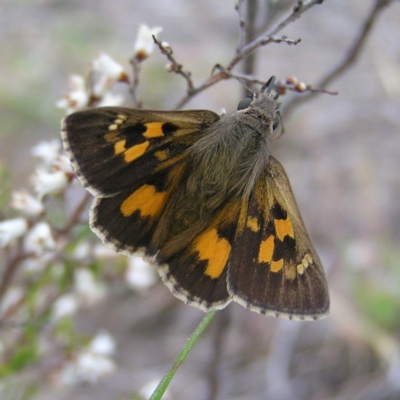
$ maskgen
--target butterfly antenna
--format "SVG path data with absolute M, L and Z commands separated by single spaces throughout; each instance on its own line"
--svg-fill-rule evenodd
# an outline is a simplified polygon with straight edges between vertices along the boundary
M 225 73 L 236 80 L 247 90 L 254 95 L 254 92 L 246 85 L 244 81 L 220 65 L 218 64 L 214 67 Z

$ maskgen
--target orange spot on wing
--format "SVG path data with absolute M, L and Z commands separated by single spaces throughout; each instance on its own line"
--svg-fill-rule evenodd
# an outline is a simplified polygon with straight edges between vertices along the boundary
M 283 259 L 281 259 L 277 261 L 273 261 L 271 264 L 271 267 L 269 268 L 272 270 L 270 271 L 275 273 L 281 271 L 283 267 Z
M 141 216 L 154 216 L 159 213 L 165 203 L 167 192 L 157 192 L 155 187 L 151 185 L 143 185 L 129 196 L 128 198 L 124 200 L 120 207 L 120 210 L 124 217 L 128 217 L 132 215 L 136 210 L 140 211 Z
M 280 220 L 276 219 L 274 221 L 276 233 L 278 237 L 282 242 L 286 235 L 287 236 L 294 238 L 294 234 L 292 225 L 290 220 L 289 217 L 284 220 Z
M 150 143 L 147 140 L 146 142 L 136 145 L 133 146 L 126 150 L 124 154 L 124 158 L 127 163 L 131 162 L 142 156 L 144 154 Z
M 266 240 L 262 241 L 260 247 L 259 251 L 258 260 L 260 262 L 269 263 L 271 262 L 274 250 L 274 238 L 271 234 Z
M 126 151 L 125 144 L 126 144 L 126 140 L 120 140 L 114 144 L 114 153 L 117 154 L 124 153 L 122 152 Z
M 158 122 L 152 122 L 150 123 L 146 123 L 145 125 L 147 129 L 146 132 L 145 132 L 141 135 L 146 138 L 153 138 L 165 136 L 164 135 L 162 128 L 162 125 L 163 127 L 164 123 Z
M 222 273 L 226 265 L 231 249 L 231 245 L 227 239 L 219 237 L 216 229 L 211 229 L 201 235 L 195 245 L 195 249 L 199 254 L 200 260 L 207 260 L 208 264 L 204 273 L 213 279 L 218 278 Z

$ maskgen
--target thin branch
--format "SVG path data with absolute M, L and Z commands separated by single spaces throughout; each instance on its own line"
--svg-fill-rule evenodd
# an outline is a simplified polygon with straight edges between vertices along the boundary
M 319 88 L 324 89 L 332 82 L 337 79 L 347 71 L 357 60 L 367 41 L 367 40 L 378 17 L 385 7 L 389 6 L 395 0 L 376 0 L 374 5 L 371 11 L 362 25 L 359 35 L 358 35 L 345 56 L 341 62 L 323 77 L 320 80 L 316 85 Z M 314 94 L 310 92 L 308 95 L 296 98 L 286 104 L 284 110 L 283 114 L 288 114 L 291 110 Z
M 133 79 L 129 90 L 133 100 L 133 105 L 136 107 L 141 108 L 141 105 L 138 99 L 138 89 L 140 81 L 141 63 L 135 56 L 130 59 L 130 63 L 132 67 Z
M 256 18 L 259 7 L 258 1 L 254 0 L 255 1 L 247 1 L 247 6 L 245 30 L 245 43 L 242 44 L 241 48 L 255 39 L 256 35 Z M 246 74 L 253 74 L 255 66 L 256 60 L 256 53 L 254 52 L 244 59 L 242 71 Z
M 345 57 L 339 65 L 330 72 L 324 77 L 320 81 L 317 85 L 323 88 L 327 86 L 341 75 L 354 64 L 357 60 L 379 15 L 381 11 L 390 4 L 394 2 L 393 0 L 376 0 L 373 8 L 367 18 L 362 27 L 359 35 L 356 39 L 352 46 Z
M 18 270 L 21 264 L 21 262 L 30 257 L 35 256 L 31 253 L 23 253 L 21 244 L 20 247 L 13 258 L 9 261 L 5 270 L 3 274 L 2 280 L 0 284 L 0 303 Z M 71 217 L 67 225 L 61 230 L 54 234 L 54 238 L 57 240 L 62 236 L 68 234 L 74 227 L 78 221 L 81 214 L 88 202 L 91 197 L 90 193 L 86 193 L 84 198 L 78 205 Z
M 159 48 L 162 54 L 166 55 L 171 64 L 170 64 L 169 68 L 169 72 L 173 72 L 177 74 L 182 76 L 186 80 L 188 88 L 187 90 L 189 94 L 193 92 L 194 88 L 194 84 L 191 78 L 191 73 L 183 71 L 183 65 L 177 62 L 177 61 L 173 55 L 173 51 L 171 47 L 165 45 L 160 41 L 153 35 L 153 39 L 155 43 Z
M 245 19 L 244 6 L 245 0 L 238 0 L 238 2 L 235 7 L 236 12 L 237 11 L 239 18 L 239 41 L 238 39 L 239 44 L 239 48 L 240 48 L 246 44 L 246 23 Z
M 243 47 L 241 51 L 237 56 L 233 58 L 226 68 L 228 70 L 232 70 L 235 65 L 244 59 L 248 57 L 258 48 L 266 45 L 272 43 L 280 43 L 284 42 L 290 45 L 297 45 L 301 40 L 301 38 L 295 39 L 289 39 L 284 35 L 279 38 L 272 35 L 255 41 Z
M 84 197 L 78 205 L 72 215 L 66 226 L 55 234 L 55 239 L 59 238 L 61 236 L 68 234 L 73 228 L 79 220 L 79 219 L 81 215 L 88 203 L 93 197 L 89 192 L 85 192 L 85 196 Z
M 180 109 L 195 96 L 199 93 L 212 86 L 216 83 L 223 79 L 226 79 L 226 74 L 222 73 L 219 73 L 219 74 L 211 76 L 204 82 L 198 86 L 193 88 L 191 92 L 186 94 L 178 104 L 177 103 L 176 109 Z
M 268 0 L 264 2 L 269 6 L 265 9 L 265 14 L 262 26 L 258 27 L 260 33 L 261 32 L 265 30 L 266 30 L 275 19 L 279 13 L 280 13 L 291 7 L 293 0 L 282 0 L 278 1 L 274 0 Z
M 302 82 L 291 82 L 288 80 L 286 81 L 276 81 L 274 88 L 279 94 L 285 94 L 286 90 L 304 93 L 323 93 L 331 95 L 336 95 L 339 93 L 336 91 L 330 91 L 323 88 L 316 88 L 310 84 L 306 84 Z M 250 83 L 256 83 L 261 85 L 265 84 L 265 80 L 262 80 L 254 76 L 240 73 L 235 73 L 234 76 Z
M 286 27 L 287 25 L 301 17 L 301 15 L 315 5 L 321 4 L 323 0 L 311 0 L 306 3 L 299 1 L 294 8 L 292 14 L 290 15 L 274 27 L 260 35 L 254 40 L 248 44 L 237 50 L 237 53 L 228 64 L 226 68 L 227 70 L 231 70 L 237 64 L 258 48 L 266 45 L 270 43 L 279 43 L 284 42 L 288 44 L 295 44 L 299 43 L 300 39 L 289 39 L 284 35 L 280 38 L 273 36 L 278 32 Z M 208 78 L 201 84 L 195 87 L 189 75 L 189 79 L 185 77 L 188 81 L 188 89 L 187 93 L 176 106 L 177 109 L 180 109 L 196 95 L 223 79 L 226 79 L 226 74 L 222 73 L 219 73 Z M 169 58 L 173 65 L 177 64 L 179 72 L 183 67 L 173 59 Z M 169 54 L 164 52 L 162 48 L 160 50 L 169 57 Z M 158 44 L 160 42 L 154 41 Z
M 295 21 L 300 18 L 303 13 L 307 11 L 312 7 L 318 4 L 322 4 L 323 0 L 310 0 L 305 4 L 301 1 L 298 2 L 294 8 L 292 13 L 286 18 L 275 26 L 261 34 L 253 41 L 246 45 L 241 49 L 237 53 L 237 54 L 231 61 L 226 68 L 230 70 L 239 62 L 246 57 L 255 50 L 260 47 L 272 42 L 277 43 L 277 38 L 274 37 L 274 35 L 282 30 L 291 23 Z M 281 41 L 284 41 L 285 36 L 283 36 Z M 298 44 L 296 43 L 291 43 L 287 42 L 290 44 Z
M 9 261 L 5 270 L 3 274 L 1 283 L 0 284 L 0 305 L 8 288 L 14 277 L 17 272 L 21 262 L 26 258 L 26 255 L 21 254 L 22 252 L 22 245 L 20 244 L 18 248 L 15 256 Z

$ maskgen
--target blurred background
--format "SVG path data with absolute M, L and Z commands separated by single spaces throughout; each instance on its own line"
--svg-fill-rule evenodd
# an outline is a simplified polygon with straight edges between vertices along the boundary
M 219 312 L 178 372 L 169 389 L 169 399 L 255 399 L 356 399 L 387 400 L 400 398 L 400 48 L 400 3 L 394 1 L 378 15 L 356 62 L 327 87 L 339 95 L 317 94 L 295 105 L 304 94 L 289 93 L 281 98 L 286 134 L 272 144 L 272 152 L 285 166 L 305 221 L 326 269 L 331 293 L 331 312 L 326 319 L 314 322 L 294 322 L 258 315 L 233 304 Z M 31 187 L 29 177 L 34 166 L 31 150 L 39 141 L 59 139 L 60 121 L 65 113 L 54 105 L 68 90 L 68 76 L 73 73 L 84 75 L 100 51 L 108 54 L 130 73 L 129 59 L 132 55 L 139 23 L 164 29 L 157 37 L 170 43 L 178 61 L 191 72 L 195 85 L 205 81 L 216 63 L 226 65 L 234 57 L 239 38 L 239 23 L 234 1 L 118 0 L 110 1 L 2 0 L 0 19 L 1 57 L 0 72 L 0 158 L 2 219 L 15 215 L 8 206 L 11 190 Z M 113 372 L 93 382 L 75 382 L 67 384 L 57 375 L 65 360 L 43 339 L 43 346 L 54 350 L 4 380 L 2 399 L 110 400 L 144 398 L 152 386 L 159 381 L 203 316 L 202 312 L 175 299 L 160 282 L 144 290 L 136 290 L 122 280 L 111 280 L 101 301 L 79 308 L 72 320 L 77 333 L 88 338 L 99 332 L 108 332 L 115 341 Z M 298 45 L 270 44 L 257 50 L 254 62 L 254 76 L 266 81 L 272 74 L 283 80 L 292 75 L 316 88 L 320 79 L 342 62 L 358 38 L 376 2 L 368 0 L 328 0 L 308 11 L 278 34 L 301 40 Z M 173 109 L 185 95 L 186 83 L 182 77 L 166 72 L 167 59 L 156 50 L 142 66 L 139 96 L 146 109 Z M 234 111 L 242 95 L 242 86 L 233 80 L 222 81 L 196 96 L 184 107 Z M 272 25 L 290 14 L 295 1 L 262 1 L 257 19 L 263 22 L 268 3 L 277 13 Z M 105 262 L 108 271 L 119 268 L 126 261 L 116 258 Z M 3 325 L 0 334 L 3 345 L 16 330 Z M 86 233 L 94 247 L 99 242 L 96 236 Z M 2 255 L 0 261 L 5 269 L 8 255 Z M 83 196 L 83 190 L 77 184 L 74 190 Z M 87 211 L 81 219 L 86 223 Z

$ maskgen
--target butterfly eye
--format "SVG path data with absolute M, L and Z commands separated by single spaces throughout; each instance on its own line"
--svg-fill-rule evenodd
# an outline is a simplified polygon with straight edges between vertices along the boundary
M 273 123 L 273 131 L 277 130 L 280 127 L 281 123 L 281 119 L 280 114 L 277 114 Z
M 272 127 L 273 132 L 272 133 L 271 139 L 274 140 L 278 138 L 284 133 L 284 129 L 280 114 L 278 112 L 275 117 Z
M 245 109 L 249 107 L 251 102 L 253 101 L 253 97 L 254 96 L 250 95 L 240 101 L 238 105 L 237 110 L 240 110 Z

